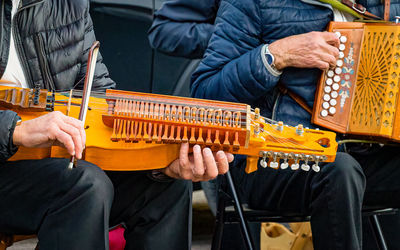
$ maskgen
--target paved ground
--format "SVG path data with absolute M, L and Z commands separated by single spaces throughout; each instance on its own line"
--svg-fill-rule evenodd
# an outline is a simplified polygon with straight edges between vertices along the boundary
M 193 215 L 193 243 L 192 250 L 209 250 L 210 248 L 212 237 L 214 222 L 214 218 L 211 213 L 207 206 L 206 200 L 203 191 L 195 191 L 193 198 L 193 208 L 194 206 Z M 32 250 L 36 247 L 37 239 L 30 239 L 15 243 L 12 247 L 8 248 L 8 250 Z

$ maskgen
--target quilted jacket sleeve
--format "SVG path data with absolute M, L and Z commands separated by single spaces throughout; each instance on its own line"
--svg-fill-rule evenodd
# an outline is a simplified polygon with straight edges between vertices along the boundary
M 152 47 L 160 51 L 170 55 L 191 58 L 201 58 L 206 50 L 209 39 L 214 29 L 214 22 L 218 7 L 219 0 L 170 0 L 165 2 L 163 6 L 155 14 L 155 18 L 152 26 L 149 31 L 149 40 Z
M 77 78 L 77 80 L 81 80 L 79 84 L 77 88 L 82 89 L 83 88 L 84 80 L 82 80 L 85 76 L 87 67 L 87 61 L 90 48 L 96 40 L 95 34 L 94 32 L 93 23 L 90 16 L 88 11 L 86 18 L 85 25 L 84 52 L 81 58 L 81 64 L 82 64 L 80 72 Z M 109 77 L 109 73 L 107 67 L 102 62 L 102 57 L 99 52 L 97 59 L 93 84 L 92 91 L 104 91 L 110 88 L 115 88 L 115 82 Z
M 199 98 L 217 99 L 227 101 L 251 103 L 255 100 L 263 96 L 277 84 L 279 77 L 275 77 L 267 71 L 263 63 L 261 55 L 261 50 L 263 45 L 262 38 L 262 22 L 260 18 L 260 12 L 258 4 L 258 0 L 225 0 L 221 2 L 215 25 L 215 30 L 210 40 L 209 45 L 204 58 L 192 78 L 192 87 L 191 85 L 192 96 Z
M 7 110 L 3 110 L 5 111 L 0 111 L 0 163 L 4 162 L 14 154 L 16 153 L 17 149 L 18 148 L 13 145 L 12 138 L 13 132 L 17 121 L 19 118 L 17 114 L 15 112 Z

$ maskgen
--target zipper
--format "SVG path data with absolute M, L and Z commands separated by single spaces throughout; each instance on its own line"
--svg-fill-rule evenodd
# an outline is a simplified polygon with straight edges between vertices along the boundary
M 1 11 L 0 16 L 1 14 L 0 21 L 1 34 L 0 37 L 0 48 L 3 49 L 3 42 L 4 32 L 3 27 L 4 23 L 3 19 L 4 21 L 4 8 L 5 2 L 6 1 L 2 0 L 1 9 Z M 3 55 L 3 50 L 2 53 Z
M 41 1 L 28 5 L 18 9 L 14 16 L 12 23 L 13 32 L 13 36 L 15 44 L 17 54 L 22 66 L 23 71 L 29 87 L 33 88 L 34 87 L 34 83 L 33 78 L 30 71 L 28 70 L 29 68 L 24 50 L 23 51 L 21 39 L 19 35 L 18 22 L 21 11 L 27 8 L 32 7 L 39 4 L 43 2 L 45 0 L 41 0 Z M 21 0 L 20 5 L 23 4 Z
M 38 33 L 34 35 L 34 43 L 38 54 L 39 64 L 43 79 L 43 81 L 47 90 L 55 90 L 55 86 L 52 78 L 51 73 L 48 62 L 46 56 L 43 39 L 43 37 Z
M 272 120 L 276 120 L 276 111 L 278 104 L 279 101 L 281 97 L 281 94 L 279 90 L 277 96 L 275 99 L 272 112 L 272 116 L 271 118 Z

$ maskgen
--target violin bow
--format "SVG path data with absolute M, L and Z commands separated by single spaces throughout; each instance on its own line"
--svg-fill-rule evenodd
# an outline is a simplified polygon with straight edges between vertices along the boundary
M 83 122 L 85 122 L 88 108 L 90 94 L 91 94 L 92 87 L 94 75 L 96 64 L 100 43 L 99 41 L 95 41 L 91 47 L 89 53 L 85 79 L 84 84 L 82 99 L 81 105 L 80 108 L 79 117 L 78 119 Z M 68 169 L 72 169 L 74 168 L 75 156 L 71 156 L 69 166 L 68 164 Z M 72 98 L 71 95 L 70 98 Z

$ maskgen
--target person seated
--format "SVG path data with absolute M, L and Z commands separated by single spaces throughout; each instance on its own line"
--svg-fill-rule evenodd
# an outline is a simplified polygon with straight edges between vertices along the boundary
M 11 234 L 38 234 L 40 250 L 70 249 L 108 249 L 108 225 L 125 224 L 126 249 L 190 249 L 191 241 L 191 180 L 198 181 L 207 180 L 226 172 L 228 168 L 228 161 L 232 161 L 232 155 L 219 152 L 213 154 L 209 148 L 201 149 L 198 145 L 193 147 L 193 155 L 189 154 L 189 144 L 182 144 L 179 157 L 168 166 L 158 171 L 116 172 L 105 172 L 89 162 L 79 160 L 73 170 L 68 169 L 69 159 L 51 158 L 35 160 L 8 161 L 16 152 L 19 146 L 38 148 L 59 145 L 65 147 L 70 155 L 80 159 L 85 146 L 85 133 L 82 122 L 59 112 L 52 112 L 31 120 L 21 120 L 17 113 L 10 110 L 0 110 L 0 180 L 1 184 L 0 199 L 0 232 Z M 81 89 L 86 71 L 88 52 L 95 39 L 93 26 L 89 13 L 89 2 L 85 0 L 72 1 L 68 0 L 42 1 L 13 0 L 3 2 L 1 58 L 0 68 L 2 84 L 10 81 L 14 87 L 33 88 L 45 88 L 52 91 L 64 91 L 76 88 Z M 99 54 L 96 64 L 93 86 L 95 92 L 115 87 Z
M 221 0 L 215 25 L 215 29 L 204 57 L 198 69 L 193 76 L 191 89 L 194 97 L 246 103 L 261 108 L 262 115 L 290 125 L 302 124 L 306 127 L 313 127 L 310 114 L 288 95 L 280 92 L 276 86 L 280 84 L 293 93 L 302 97 L 309 106 L 313 106 L 316 87 L 321 71 L 335 66 L 339 55 L 339 39 L 334 33 L 324 32 L 329 22 L 334 20 L 334 15 L 346 15 L 326 4 L 313 0 L 302 1 L 292 0 L 259 0 Z M 361 210 L 363 205 L 383 207 L 400 207 L 400 186 L 398 181 L 400 177 L 398 148 L 390 146 L 350 144 L 337 153 L 335 162 L 322 165 L 320 172 L 266 169 L 261 168 L 252 174 L 245 174 L 243 169 L 246 162 L 237 160 L 235 165 L 241 168 L 230 168 L 239 190 L 240 197 L 246 200 L 251 208 L 275 211 L 280 214 L 290 214 L 311 215 L 314 249 L 362 249 L 362 235 Z M 366 0 L 361 2 L 370 12 L 383 17 L 383 8 L 380 1 Z M 400 12 L 400 1 L 391 1 L 391 19 Z M 399 226 L 399 220 L 392 222 Z
M 148 37 L 151 45 L 154 49 L 169 55 L 194 59 L 202 58 L 208 44 L 209 39 L 214 29 L 214 23 L 220 0 L 206 0 L 202 1 L 190 0 L 166 0 L 159 10 L 155 12 L 153 23 L 149 31 Z

